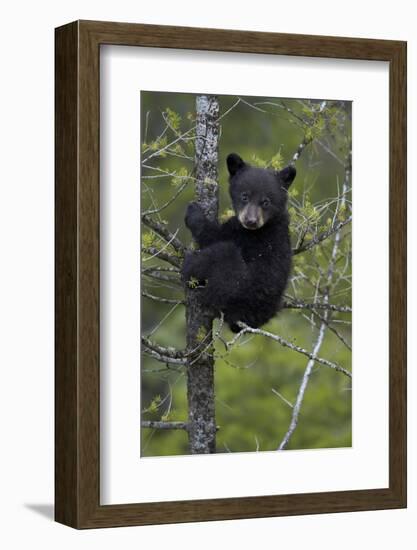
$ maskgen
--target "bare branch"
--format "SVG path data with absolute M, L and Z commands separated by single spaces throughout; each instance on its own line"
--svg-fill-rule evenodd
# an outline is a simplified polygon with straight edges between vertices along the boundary
M 141 428 L 157 429 L 166 430 L 170 429 L 174 429 L 187 430 L 188 426 L 186 422 L 172 421 L 141 421 Z
M 246 105 L 259 112 L 266 113 L 268 113 L 269 112 L 256 106 L 256 104 L 253 104 L 241 98 L 239 98 L 240 101 Z
M 188 185 L 188 181 L 186 181 L 186 182 L 182 184 L 168 201 L 161 206 L 157 208 L 146 210 L 142 215 L 142 221 L 144 216 L 148 216 L 151 214 L 155 214 L 160 212 L 173 203 L 182 192 L 187 186 Z M 189 179 L 192 177 L 188 176 L 184 176 L 185 179 Z M 175 177 L 175 174 L 173 174 L 173 177 Z M 154 176 L 157 177 L 159 176 Z
M 330 323 L 325 317 L 321 315 L 316 311 L 312 310 L 315 316 L 317 316 L 322 322 L 326 324 L 327 328 L 351 351 L 352 351 L 352 347 L 351 346 L 346 340 L 342 334 L 330 324 Z
M 352 221 L 352 216 L 349 216 L 347 219 L 340 222 L 333 226 L 328 230 L 323 232 L 316 235 L 308 242 L 294 249 L 293 250 L 293 255 L 295 255 L 306 251 L 323 241 L 335 233 L 339 231 L 343 227 Z
M 296 160 L 297 162 L 299 158 L 304 150 L 306 146 L 312 142 L 312 139 L 310 139 L 304 138 L 297 148 L 297 149 L 293 155 L 291 162 L 291 164 L 295 164 Z
M 141 421 L 141 428 L 158 429 L 164 430 L 175 429 L 184 430 L 188 431 L 188 423 L 179 421 Z M 215 428 L 217 432 L 220 428 L 220 426 L 216 426 Z
M 234 108 L 238 106 L 238 105 L 241 101 L 241 99 L 239 97 L 236 102 L 226 111 L 220 116 L 218 117 L 217 121 L 219 121 L 229 114 Z
M 184 140 L 184 137 L 196 129 L 196 127 L 194 126 L 188 130 L 166 145 L 160 149 L 154 152 L 144 159 L 142 160 L 142 164 L 146 163 L 147 162 L 151 159 L 158 156 L 163 152 L 170 148 L 174 145 L 179 141 Z
M 157 142 L 161 140 L 164 136 L 166 133 L 168 129 L 168 126 L 166 125 L 161 133 L 157 138 L 156 140 Z M 146 149 L 142 151 L 142 154 L 144 154 L 151 150 L 150 146 L 149 148 L 148 146 Z
M 155 271 L 159 272 L 176 273 L 180 273 L 180 272 L 179 268 L 166 266 L 154 265 L 152 266 L 142 268 L 142 273 L 145 274 L 149 272 L 151 273 Z
M 275 389 L 273 388 L 271 388 L 271 391 L 276 395 L 286 404 L 291 408 L 295 407 L 294 406 L 291 402 L 286 399 L 282 394 Z
M 158 270 L 147 270 L 143 271 L 143 275 L 149 278 L 159 282 L 160 284 L 169 288 L 174 288 L 183 289 L 183 286 L 178 276 L 162 273 Z
M 168 243 L 176 250 L 182 254 L 185 252 L 185 248 L 181 241 L 176 237 L 176 232 L 175 234 L 171 233 L 167 227 L 163 224 L 151 218 L 148 214 L 144 213 L 142 216 L 142 222 L 150 228 Z
M 286 111 L 295 119 L 299 122 L 305 127 L 310 127 L 310 124 L 299 115 L 286 105 L 284 101 L 279 103 L 267 102 L 258 102 L 253 105 L 258 105 L 267 104 L 275 106 Z M 335 160 L 344 167 L 344 163 L 323 141 L 316 137 L 314 140 L 316 142 Z
M 146 353 L 161 362 L 182 365 L 186 364 L 185 352 L 176 349 L 171 347 L 164 347 L 157 344 L 151 341 L 147 337 L 142 337 L 141 340 L 145 353 Z
M 142 296 L 158 302 L 170 304 L 185 304 L 185 300 L 178 300 L 165 298 L 153 295 L 143 290 L 142 295 Z
M 153 358 L 163 363 L 169 363 L 177 365 L 185 365 L 186 362 L 185 359 L 177 359 L 167 356 L 165 356 L 155 351 L 144 346 L 143 348 L 143 352 Z
M 228 344 L 229 347 L 233 345 L 238 338 L 242 335 L 249 332 L 249 333 L 258 334 L 272 339 L 278 342 L 284 347 L 286 347 L 304 355 L 316 362 L 342 373 L 351 378 L 352 376 L 350 372 L 337 364 L 322 358 L 314 356 L 312 353 L 286 340 L 280 336 L 266 331 L 265 330 L 252 328 L 241 322 L 237 323 L 242 329 Z
M 289 428 L 279 446 L 277 450 L 283 450 L 287 445 L 298 424 L 298 419 L 306 388 L 311 375 L 315 360 L 316 360 L 316 356 L 323 342 L 325 332 L 326 324 L 322 323 L 320 327 L 319 334 L 316 341 L 309 361 L 305 370 L 300 388 L 298 392 L 296 401 L 293 407 L 293 412 Z
M 179 258 L 168 253 L 163 250 L 152 246 L 146 247 L 142 246 L 142 252 L 150 255 L 142 261 L 149 261 L 149 260 L 157 257 L 162 260 L 166 261 L 179 269 L 181 266 L 181 262 Z
M 159 322 L 153 328 L 150 333 L 147 334 L 148 338 L 157 332 L 158 330 L 163 324 L 171 315 L 176 309 L 178 307 L 179 303 L 174 304 Z
M 344 313 L 351 313 L 353 309 L 349 306 L 341 306 L 333 304 L 322 302 L 317 302 L 309 303 L 299 300 L 291 299 L 283 303 L 283 308 L 294 309 L 307 309 L 311 310 L 316 309 L 322 310 L 320 309 Z

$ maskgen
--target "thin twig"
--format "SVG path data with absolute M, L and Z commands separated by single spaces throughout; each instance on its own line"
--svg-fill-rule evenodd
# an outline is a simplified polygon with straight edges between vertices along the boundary
M 187 186 L 188 185 L 188 181 L 187 181 L 181 185 L 168 201 L 161 206 L 157 208 L 147 210 L 142 214 L 142 218 L 143 220 L 143 216 L 148 216 L 151 214 L 155 214 L 160 212 L 173 203 L 182 192 Z M 190 176 L 185 176 L 186 179 L 190 178 Z M 154 176 L 157 177 L 159 176 Z
M 154 152 L 144 159 L 142 160 L 142 164 L 144 164 L 150 160 L 151 159 L 157 156 L 160 156 L 160 154 L 174 145 L 179 141 L 185 139 L 183 138 L 191 132 L 194 131 L 196 127 L 194 126 L 188 130 L 166 145 L 160 149 Z
M 295 407 L 294 406 L 290 401 L 285 398 L 282 394 L 275 389 L 273 388 L 271 388 L 271 391 L 276 395 L 285 403 L 291 408 Z
M 171 347 L 164 347 L 157 344 L 151 341 L 147 337 L 142 337 L 141 342 L 145 352 L 146 353 L 159 361 L 166 363 L 170 363 L 180 365 L 186 365 L 186 360 L 185 354 L 184 352 Z
M 334 328 L 326 318 L 318 313 L 317 311 L 313 310 L 312 310 L 314 314 L 315 315 L 323 322 L 327 325 L 327 327 L 345 346 L 349 351 L 353 351 L 351 346 L 346 340 L 342 334 Z
M 238 325 L 243 329 L 227 344 L 230 348 L 242 334 L 249 333 L 258 334 L 272 339 L 281 344 L 281 345 L 306 356 L 310 359 L 312 359 L 316 362 L 333 369 L 344 374 L 350 378 L 352 377 L 351 373 L 339 365 L 323 358 L 317 357 L 307 350 L 288 341 L 278 335 L 265 331 L 265 330 L 253 328 L 243 323 L 239 322 Z
M 157 257 L 162 260 L 167 262 L 178 268 L 182 267 L 181 266 L 181 262 L 179 258 L 168 253 L 163 250 L 165 249 L 159 249 L 153 246 L 145 247 L 143 246 L 141 251 L 149 255 L 149 256 L 145 258 L 141 261 L 145 262 Z M 164 247 L 168 246 L 168 243 Z
M 167 227 L 163 223 L 158 222 L 146 214 L 142 214 L 142 222 L 155 232 L 158 235 L 174 248 L 177 252 L 184 253 L 185 248 L 181 241 L 177 237 L 179 229 L 177 229 L 175 233 L 171 233 Z
M 293 411 L 289 428 L 286 433 L 277 450 L 284 450 L 297 426 L 301 407 L 303 401 L 306 388 L 311 375 L 315 360 L 316 360 L 316 356 L 323 342 L 325 332 L 326 324 L 322 323 L 320 327 L 319 334 L 314 346 L 311 356 L 304 373 L 301 385 L 298 392 L 296 401 L 293 407 Z
M 185 300 L 178 300 L 165 298 L 153 295 L 145 291 L 142 291 L 142 296 L 158 302 L 169 304 L 174 304 L 176 305 L 181 304 L 185 304 Z
M 323 241 L 335 233 L 339 231 L 343 227 L 352 221 L 352 216 L 349 216 L 347 219 L 340 222 L 333 226 L 329 229 L 319 234 L 314 236 L 310 241 L 294 249 L 293 250 L 293 255 L 295 255 L 306 251 Z

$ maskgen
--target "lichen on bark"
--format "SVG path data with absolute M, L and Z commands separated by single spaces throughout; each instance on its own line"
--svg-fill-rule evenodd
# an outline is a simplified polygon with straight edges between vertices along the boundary
M 202 306 L 200 302 L 198 290 L 187 288 L 186 296 L 187 349 L 191 352 L 187 366 L 188 433 L 189 437 L 189 448 L 191 454 L 201 454 L 214 453 L 216 448 L 215 396 L 214 383 L 214 365 L 212 345 L 212 335 L 213 313 Z M 196 177 L 195 192 L 196 200 L 203 209 L 207 217 L 212 220 L 218 219 L 218 170 L 219 104 L 216 96 L 200 95 L 196 99 L 195 173 Z M 205 334 L 205 339 L 201 339 L 201 334 Z

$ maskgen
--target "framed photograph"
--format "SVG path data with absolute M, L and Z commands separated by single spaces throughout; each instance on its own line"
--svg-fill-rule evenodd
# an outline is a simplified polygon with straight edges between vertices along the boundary
M 85 21 L 76 21 L 56 29 L 56 520 L 75 529 L 396 508 L 406 507 L 406 42 Z

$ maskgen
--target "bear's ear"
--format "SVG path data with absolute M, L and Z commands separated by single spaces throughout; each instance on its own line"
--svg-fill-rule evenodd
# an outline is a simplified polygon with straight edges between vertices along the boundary
M 282 185 L 285 189 L 288 189 L 295 178 L 296 174 L 296 170 L 294 166 L 293 165 L 289 165 L 276 173 Z
M 227 160 L 227 164 L 228 170 L 230 175 L 233 176 L 240 170 L 244 168 L 246 166 L 245 163 L 241 157 L 235 153 L 232 153 L 228 155 Z

